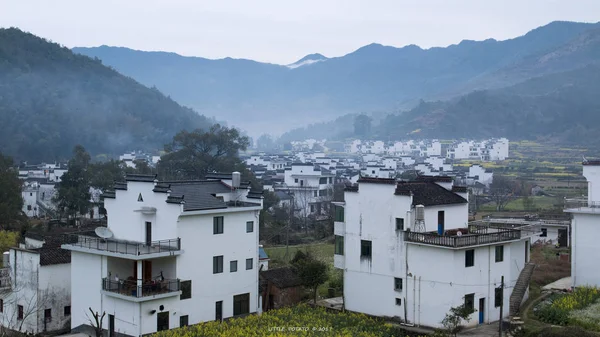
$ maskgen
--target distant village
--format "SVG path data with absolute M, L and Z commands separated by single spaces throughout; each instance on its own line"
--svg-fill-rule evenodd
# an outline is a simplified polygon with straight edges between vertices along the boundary
M 292 150 L 281 153 L 245 153 L 242 159 L 262 185 L 263 191 L 256 190 L 236 172 L 215 172 L 195 181 L 160 181 L 155 174 L 129 174 L 109 191 L 90 189 L 92 209 L 83 217 L 88 219 L 74 228 L 62 226 L 56 217 L 55 186 L 68 169 L 62 164 L 21 165 L 18 176 L 23 182 L 23 213 L 32 218 L 53 218 L 57 226 L 49 232 L 28 231 L 20 245 L 4 253 L 0 284 L 4 288 L 0 301 L 0 321 L 4 327 L 35 334 L 65 330 L 95 335 L 94 311 L 103 310 L 109 315 L 99 328 L 112 336 L 138 336 L 193 324 L 268 311 L 301 302 L 306 281 L 291 267 L 270 266 L 266 245 L 270 242 L 258 233 L 271 225 L 261 223 L 264 212 L 276 214 L 276 209 L 306 220 L 299 231 L 313 223 L 332 221 L 330 237 L 334 247 L 332 267 L 342 273 L 343 287 L 329 298 L 315 298 L 315 304 L 334 310 L 347 310 L 390 319 L 405 327 L 443 328 L 442 322 L 450 308 L 460 307 L 469 313 L 463 323 L 468 328 L 497 322 L 499 317 L 518 325 L 521 306 L 529 297 L 529 286 L 535 264 L 531 262 L 532 244 L 545 241 L 559 248 L 577 247 L 568 286 L 600 285 L 600 275 L 594 265 L 595 247 L 589 243 L 597 211 L 600 162 L 583 162 L 583 172 L 591 187 L 587 199 L 577 200 L 565 211 L 573 214 L 573 222 L 563 219 L 490 218 L 473 220 L 470 199 L 489 194 L 494 175 L 483 163 L 509 159 L 509 139 L 501 139 L 443 142 L 436 140 L 393 142 L 353 140 L 344 145 L 345 152 L 328 151 L 325 141 L 309 140 L 292 143 Z M 153 168 L 161 157 L 133 151 L 118 157 L 128 168 L 142 160 Z M 266 192 L 276 196 L 275 204 L 264 210 Z M 577 222 L 577 231 L 570 227 Z

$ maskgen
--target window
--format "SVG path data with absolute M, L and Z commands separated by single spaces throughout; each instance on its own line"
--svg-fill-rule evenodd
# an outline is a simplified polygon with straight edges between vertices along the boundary
M 250 258 L 246 259 L 246 270 L 250 270 L 253 269 L 253 258 Z
M 298 179 L 297 178 L 293 180 L 295 181 L 293 182 L 298 183 Z
M 213 274 L 222 273 L 223 271 L 223 256 L 214 256 L 213 259 Z
M 249 300 L 250 296 L 249 293 L 245 293 L 247 294 L 235 295 L 233 298 L 233 315 L 235 316 L 239 315 L 248 314 L 249 312 Z
M 70 316 L 71 314 L 71 306 L 65 306 L 64 309 L 63 314 L 64 312 L 64 316 Z
M 218 216 L 213 218 L 213 234 L 222 234 L 224 231 L 224 217 L 222 216 Z
M 465 251 L 465 267 L 470 267 L 474 266 L 474 250 L 472 249 Z
M 335 208 L 335 221 L 342 222 L 344 222 L 344 208 L 340 206 L 334 206 Z
M 30 192 L 30 196 L 33 196 L 32 192 Z
M 253 225 L 254 225 L 253 221 L 249 221 L 247 222 L 246 223 L 246 232 L 248 233 L 252 233 L 253 231 Z
M 18 315 L 17 319 L 19 320 L 23 320 L 24 314 L 24 310 L 22 305 L 18 305 Z
M 30 211 L 32 210 L 32 206 L 31 205 L 27 205 L 27 210 Z
M 496 288 L 495 289 L 495 303 L 494 301 L 495 307 L 500 307 L 502 301 L 503 293 L 503 289 L 500 287 Z
M 474 310 L 474 294 L 466 294 L 464 298 L 465 300 L 464 305 L 465 303 L 465 307 L 469 309 Z
M 44 321 L 46 322 L 50 322 L 52 318 L 51 313 L 51 309 L 45 309 L 44 312 Z
M 230 272 L 237 272 L 237 260 L 232 260 L 234 261 L 230 261 Z
M 395 298 L 395 302 L 397 306 L 400 306 L 401 304 L 401 298 Z
M 319 179 L 319 184 L 327 184 L 327 178 L 325 177 L 323 177 Z
M 542 232 L 540 235 L 540 237 L 547 237 L 547 228 L 541 228 L 541 232 Z
M 396 230 L 399 231 L 403 231 L 404 229 L 404 219 L 402 218 L 396 218 Z
M 315 212 L 315 207 L 312 203 L 310 206 L 310 211 L 311 213 Z
M 361 258 L 368 258 L 370 259 L 372 255 L 372 242 L 367 240 L 361 240 Z
M 180 316 L 180 327 L 183 327 L 188 326 L 189 322 L 189 318 L 188 315 L 184 315 Z
M 304 181 L 302 180 L 300 180 L 300 186 L 304 186 Z
M 343 236 L 335 235 L 335 249 L 334 254 L 337 255 L 344 255 L 344 238 Z
M 313 196 L 316 197 L 318 196 L 318 192 L 316 191 L 317 190 L 313 191 Z
M 4 299 L 0 299 L 0 313 L 3 312 L 4 305 L 3 300 Z
M 182 292 L 180 296 L 180 300 L 189 299 L 193 296 L 191 296 L 192 290 L 192 282 L 191 280 L 187 280 L 185 281 L 181 281 L 180 283 L 180 287 Z
M 394 278 L 394 289 L 398 291 L 402 291 L 403 287 L 403 282 L 402 278 Z
M 504 246 L 502 245 L 495 247 L 495 262 L 502 262 L 503 260 L 503 255 L 504 249 L 503 251 Z
M 332 184 L 333 183 L 333 179 L 334 178 L 330 177 L 327 179 L 329 180 L 329 184 Z
M 222 306 L 223 302 L 222 301 L 219 301 L 215 302 L 215 320 L 218 321 L 222 321 Z

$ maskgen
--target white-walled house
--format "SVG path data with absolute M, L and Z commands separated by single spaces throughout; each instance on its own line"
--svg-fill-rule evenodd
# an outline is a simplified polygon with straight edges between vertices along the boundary
M 317 215 L 322 213 L 326 204 L 333 197 L 333 188 L 335 175 L 328 170 L 324 169 L 317 165 L 310 163 L 293 163 L 291 166 L 285 169 L 284 182 L 282 185 L 275 187 L 275 191 L 283 191 L 293 195 L 293 201 L 297 212 L 302 216 L 307 216 L 312 214 Z
M 38 200 L 39 184 L 36 182 L 32 182 L 31 184 L 27 183 L 23 186 L 21 194 L 24 202 L 23 203 L 22 211 L 29 217 L 35 217 L 39 215 L 37 201 Z
M 393 179 L 360 178 L 358 186 L 346 187 L 345 202 L 336 203 L 334 228 L 335 244 L 334 266 L 344 270 L 344 305 L 347 310 L 378 316 L 392 317 L 410 324 L 441 328 L 441 321 L 450 308 L 464 303 L 476 309 L 467 325 L 471 326 L 499 320 L 500 303 L 504 305 L 503 316 L 509 317 L 509 304 L 516 303 L 516 311 L 527 295 L 527 286 L 511 293 L 519 277 L 530 278 L 532 265 L 528 264 L 530 237 L 537 231 L 528 227 L 518 229 L 488 226 L 468 226 L 467 188 L 453 186 L 451 177 L 424 177 L 421 181 L 397 182 Z M 500 283 L 503 275 L 505 284 L 503 298 Z
M 583 162 L 583 175 L 586 179 L 588 183 L 588 195 L 586 200 L 566 200 L 565 212 L 572 214 L 571 227 L 571 279 L 573 287 L 579 287 L 588 285 L 600 287 L 600 268 L 598 268 L 598 258 L 600 251 L 596 238 L 600 236 L 600 226 L 598 226 L 600 219 L 600 161 L 596 160 Z
M 46 242 L 42 240 L 29 240 L 25 237 L 25 243 L 19 247 L 11 248 L 4 256 L 4 266 L 0 271 L 0 323 L 3 328 L 33 334 L 37 334 L 70 328 L 69 323 L 71 312 L 71 283 L 70 252 L 61 249 L 59 242 Z
M 262 195 L 248 191 L 248 184 L 238 184 L 239 175 L 229 180 L 231 184 L 218 180 L 158 182 L 152 175 L 127 175 L 125 183 L 115 184 L 115 191 L 105 193 L 104 201 L 108 222 L 103 238 L 92 235 L 79 235 L 61 247 L 71 251 L 72 271 L 72 313 L 71 326 L 74 331 L 91 331 L 86 313 L 89 307 L 98 312 L 106 312 L 103 327 L 110 336 L 140 336 L 185 325 L 254 313 L 259 310 L 258 276 L 259 257 L 258 234 L 258 215 L 262 207 Z

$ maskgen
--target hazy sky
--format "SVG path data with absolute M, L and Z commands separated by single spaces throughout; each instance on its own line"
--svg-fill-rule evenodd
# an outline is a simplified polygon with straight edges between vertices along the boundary
M 241 1 L 217 0 L 211 1 L 193 0 L 0 0 L 0 27 L 15 26 L 69 47 L 106 45 L 123 46 L 135 49 L 172 51 L 184 55 L 212 58 L 235 57 L 284 64 L 291 63 L 307 54 L 318 52 L 330 57 L 343 55 L 372 42 L 396 46 L 416 44 L 422 47 L 445 46 L 459 42 L 463 39 L 480 40 L 488 38 L 505 39 L 521 35 L 532 29 L 555 20 L 594 22 L 600 21 L 600 0 L 295 0 L 249 0 Z

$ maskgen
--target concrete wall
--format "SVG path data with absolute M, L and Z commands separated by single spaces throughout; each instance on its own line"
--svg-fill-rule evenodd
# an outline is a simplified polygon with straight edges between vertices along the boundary
M 572 242 L 573 242 L 571 254 L 572 276 L 573 287 L 590 285 L 595 286 L 600 286 L 600 269 L 597 262 L 598 256 L 598 247 L 597 238 L 600 237 L 600 227 L 598 223 L 599 216 L 595 214 L 574 213 L 572 223 Z
M 72 269 L 71 278 L 71 327 L 74 328 L 84 324 L 89 324 L 88 315 L 90 315 L 88 307 L 101 313 L 104 309 L 102 305 L 102 295 L 100 291 L 101 281 L 103 274 L 103 264 L 106 265 L 106 258 L 102 256 L 71 251 L 71 265 Z
M 69 323 L 72 315 L 64 315 L 64 308 L 71 305 L 71 264 L 57 264 L 55 265 L 41 266 L 39 272 L 38 311 L 39 309 L 38 320 L 39 331 L 51 331 L 70 327 Z M 44 322 L 44 309 L 51 309 L 51 322 Z

